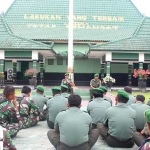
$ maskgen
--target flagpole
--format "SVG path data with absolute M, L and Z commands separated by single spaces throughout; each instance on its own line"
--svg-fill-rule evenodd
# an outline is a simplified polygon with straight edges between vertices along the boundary
M 74 22 L 73 17 L 73 0 L 69 0 L 69 19 L 68 34 L 68 69 L 73 70 L 75 69 L 73 69 L 74 65 L 74 60 L 73 45 L 73 20 Z M 69 75 L 73 82 L 74 82 L 74 73 L 73 72 L 69 72 Z

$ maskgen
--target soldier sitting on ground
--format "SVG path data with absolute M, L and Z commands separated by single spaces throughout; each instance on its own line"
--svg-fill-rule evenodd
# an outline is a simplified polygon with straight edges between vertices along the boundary
M 95 78 L 90 81 L 90 93 L 91 101 L 93 98 L 93 89 L 95 88 L 99 88 L 101 86 L 101 82 L 99 78 L 99 74 L 95 74 L 94 77 Z
M 19 114 L 16 100 L 15 92 L 15 88 L 12 86 L 7 86 L 4 88 L 3 95 L 1 98 L 0 105 L 0 125 L 5 128 L 9 132 L 11 137 L 15 137 L 19 131 L 21 129 L 22 125 L 21 119 Z
M 39 120 L 39 118 L 43 115 L 40 112 L 39 108 L 37 106 L 34 101 L 30 96 L 31 92 L 31 88 L 27 86 L 23 86 L 22 90 L 22 94 L 23 93 L 26 95 L 22 101 L 21 100 L 21 105 L 20 105 L 21 107 L 19 108 L 20 112 L 21 119 L 23 124 L 23 127 L 21 128 L 26 128 L 36 125 Z
M 137 150 L 149 150 L 150 148 L 150 137 L 149 137 L 144 141 L 143 141 L 139 149 Z M 146 123 L 148 128 L 149 136 L 150 134 L 150 109 L 149 109 L 145 111 L 145 115 Z
M 104 91 L 102 89 L 98 88 L 94 88 L 93 90 L 93 94 L 94 98 L 92 102 L 89 103 L 87 107 L 87 111 L 90 115 L 92 118 L 92 126 L 93 130 L 95 128 L 97 128 L 97 124 L 99 123 L 103 123 L 104 119 L 104 113 L 110 106 L 111 108 L 111 106 L 110 102 L 109 102 L 105 100 L 104 101 L 103 95 Z
M 105 119 L 104 124 L 98 124 L 97 128 L 100 130 L 100 134 L 104 139 L 106 142 L 110 147 L 115 147 L 130 148 L 134 145 L 133 136 L 135 129 L 135 122 L 136 114 L 135 110 L 134 110 L 126 105 L 127 101 L 128 103 L 129 98 L 128 94 L 124 91 L 123 90 L 119 90 L 117 95 L 116 100 L 117 105 L 113 107 L 108 108 L 105 112 Z
M 107 88 L 103 86 L 101 86 L 100 89 L 102 89 L 104 91 L 103 95 L 104 93 L 103 99 L 104 97 L 104 100 L 108 101 L 108 103 L 109 101 L 112 107 L 112 100 L 108 97 L 106 95 L 107 92 Z
M 62 96 L 61 93 L 61 89 L 58 87 L 53 87 L 52 90 L 53 98 L 49 99 L 47 102 L 48 115 L 47 122 L 48 126 L 52 129 L 54 129 L 54 125 L 55 119 L 59 112 L 62 112 L 60 111 L 68 109 L 67 106 L 68 99 Z
M 65 79 L 63 79 L 61 83 L 62 85 L 66 85 L 68 88 L 68 92 L 70 92 L 70 94 L 73 94 L 73 88 L 74 84 L 70 78 L 69 80 L 69 73 L 66 73 L 65 75 Z
M 149 106 L 145 104 L 144 105 L 145 97 L 142 95 L 137 95 L 136 98 L 135 104 L 131 104 L 130 107 L 136 111 L 136 117 L 135 122 L 136 130 L 139 132 L 141 132 L 143 129 L 146 123 L 146 121 L 143 114 L 144 114 L 144 112 L 148 109 L 150 109 L 150 106 Z
M 78 95 L 70 95 L 68 99 L 68 110 L 60 112 L 57 116 L 55 122 L 55 130 L 49 130 L 47 134 L 48 137 L 53 146 L 57 149 L 64 150 L 90 150 L 96 142 L 99 136 L 99 131 L 96 129 L 91 130 L 92 126 L 92 120 L 89 114 L 81 110 L 80 111 L 81 103 L 81 97 Z
M 67 98 L 71 95 L 69 94 L 68 93 L 68 87 L 65 85 L 61 85 L 61 90 L 62 94 L 61 95 L 66 98 Z
M 4 128 L 3 129 L 0 125 L 0 137 L 1 139 L 0 140 L 3 140 L 3 149 L 13 150 L 17 150 L 12 140 L 8 131 Z
M 128 93 L 129 99 L 126 105 L 130 105 L 135 103 L 135 99 L 136 99 L 132 94 L 132 88 L 128 86 L 126 86 L 125 88 L 124 86 L 124 91 Z
M 32 100 L 33 99 L 35 103 L 38 107 L 43 117 L 39 119 L 41 120 L 39 121 L 44 121 L 46 118 L 48 112 L 47 109 L 43 110 L 45 104 L 46 105 L 47 105 L 47 101 L 48 99 L 47 98 L 43 96 L 44 92 L 44 87 L 42 86 L 37 86 L 36 90 L 36 94 L 32 96 Z

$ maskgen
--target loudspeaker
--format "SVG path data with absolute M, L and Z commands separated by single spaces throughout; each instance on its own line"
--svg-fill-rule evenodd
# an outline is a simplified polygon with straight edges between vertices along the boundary
M 13 69 L 12 68 L 8 68 L 7 71 L 7 80 L 13 80 Z

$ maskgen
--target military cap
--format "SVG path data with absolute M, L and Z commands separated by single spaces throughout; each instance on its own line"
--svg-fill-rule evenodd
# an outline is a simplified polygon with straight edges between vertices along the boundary
M 101 86 L 100 89 L 101 89 L 105 92 L 107 92 L 107 88 L 103 86 Z
M 69 89 L 67 86 L 62 84 L 61 87 L 62 88 Z
M 105 92 L 101 89 L 99 88 L 95 88 L 94 87 L 93 92 L 103 93 Z
M 150 109 L 146 110 L 144 114 L 145 114 L 145 118 L 148 123 L 150 123 Z
M 44 92 L 44 87 L 42 86 L 37 86 L 37 88 L 36 89 L 42 92 Z
M 50 90 L 55 91 L 60 91 L 62 90 L 58 87 L 54 87 Z
M 65 73 L 65 76 L 68 76 L 69 74 L 70 73 Z
M 99 75 L 100 74 L 95 74 L 94 77 L 98 77 Z
M 116 95 L 124 97 L 125 99 L 129 100 L 129 98 L 128 93 L 122 90 L 118 90 L 118 94 Z

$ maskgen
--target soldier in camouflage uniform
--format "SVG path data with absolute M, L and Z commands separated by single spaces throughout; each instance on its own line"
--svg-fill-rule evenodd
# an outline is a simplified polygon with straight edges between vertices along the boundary
M 15 88 L 12 86 L 6 86 L 3 92 L 3 95 L 0 99 L 0 125 L 5 128 L 6 128 L 8 132 L 9 132 L 11 137 L 12 137 L 16 136 L 20 129 L 21 129 L 22 125 L 21 119 L 18 111 L 16 99 L 15 94 Z
M 19 107 L 21 119 L 23 124 L 23 127 L 21 128 L 26 128 L 36 125 L 39 120 L 40 117 L 42 117 L 38 107 L 37 106 L 34 101 L 30 96 L 31 92 L 31 88 L 27 86 L 24 86 L 22 89 L 22 93 L 26 94 L 26 95 L 22 101 L 21 102 L 20 109 Z
M 0 137 L 3 141 L 3 148 L 11 150 L 17 150 L 13 142 L 12 141 L 12 140 L 8 131 L 4 128 L 0 127 Z

